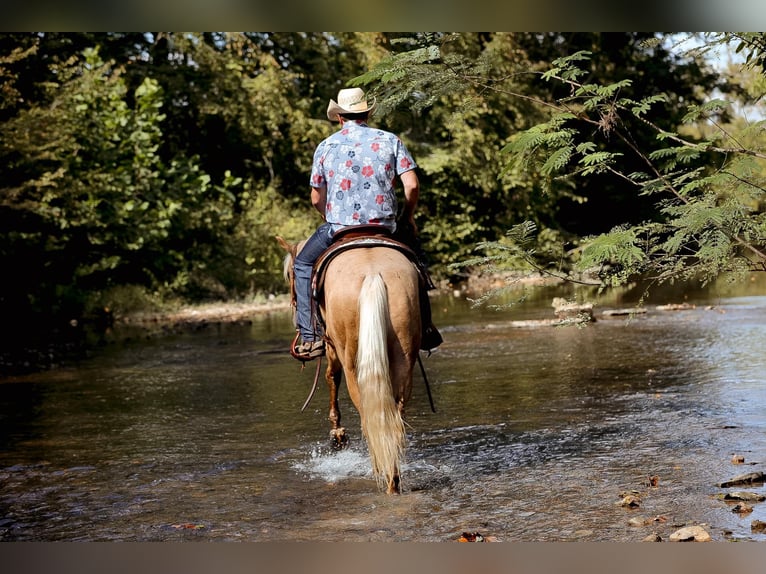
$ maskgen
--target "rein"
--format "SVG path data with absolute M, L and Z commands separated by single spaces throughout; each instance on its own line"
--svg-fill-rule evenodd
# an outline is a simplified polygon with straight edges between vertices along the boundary
M 316 391 L 318 386 L 318 382 L 321 370 L 322 356 L 318 357 L 315 374 L 312 386 L 308 396 L 301 409 L 301 412 L 305 411 L 306 407 L 308 406 L 312 399 Z M 300 333 L 297 331 L 295 337 L 291 345 L 291 354 L 295 357 L 294 349 L 298 339 L 300 337 Z M 302 362 L 301 370 L 305 369 L 305 362 Z
M 430 388 L 429 382 L 426 373 L 420 354 L 419 352 L 417 358 L 423 378 L 429 401 L 432 412 L 436 414 L 436 411 Z
M 313 382 L 309 394 L 302 407 L 300 412 L 304 412 L 307 407 L 310 403 L 314 396 L 318 386 L 318 382 L 321 370 L 322 358 L 321 356 L 318 358 Z M 436 414 L 436 410 L 430 388 L 430 386 L 420 354 L 419 352 L 417 358 L 425 386 L 430 406 L 432 412 Z M 301 369 L 305 369 L 305 363 L 304 362 Z M 298 336 L 296 335 L 296 341 Z M 295 340 L 293 344 L 294 347 Z
M 320 356 L 317 361 L 317 365 L 313 382 L 312 387 L 308 396 L 301 409 L 301 413 L 304 411 L 311 401 L 317 389 L 320 372 L 321 369 L 322 357 Z

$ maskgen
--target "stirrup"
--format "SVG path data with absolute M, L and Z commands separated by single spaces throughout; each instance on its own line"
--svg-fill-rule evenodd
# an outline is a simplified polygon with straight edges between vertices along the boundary
M 325 345 L 323 340 L 319 340 L 301 343 L 300 345 L 296 344 L 301 334 L 297 333 L 291 345 L 290 351 L 292 356 L 298 360 L 305 362 L 310 361 L 325 355 Z

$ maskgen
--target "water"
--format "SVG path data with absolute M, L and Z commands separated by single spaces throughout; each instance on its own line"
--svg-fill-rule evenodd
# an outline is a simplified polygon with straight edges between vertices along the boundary
M 761 288 L 688 294 L 693 310 L 659 312 L 650 300 L 646 316 L 600 320 L 583 328 L 520 328 L 511 321 L 552 317 L 550 302 L 557 289 L 535 289 L 525 304 L 504 312 L 471 308 L 465 301 L 444 297 L 434 302 L 435 319 L 447 340 L 437 353 L 424 359 L 438 413 L 432 414 L 419 372 L 407 414 L 409 440 L 403 496 L 386 496 L 377 490 L 360 434 L 358 416 L 343 392 L 340 406 L 353 446 L 340 453 L 331 452 L 324 385 L 304 413 L 299 412 L 314 377 L 284 352 L 293 330 L 287 312 L 256 317 L 251 325 L 213 325 L 201 331 L 113 343 L 77 366 L 0 381 L 0 541 L 328 540 L 335 541 L 450 541 L 469 531 L 507 541 L 637 541 L 656 531 L 665 539 L 681 525 L 704 524 L 715 540 L 764 540 L 764 534 L 750 532 L 751 520 L 766 520 L 766 501 L 741 517 L 719 496 L 728 491 L 715 485 L 740 473 L 766 469 L 765 297 Z M 641 501 L 639 508 L 620 507 L 621 493 L 634 491 Z M 621 307 L 630 297 L 603 301 L 603 307 Z M 762 484 L 730 489 L 766 493 Z M 746 465 L 731 464 L 733 454 L 745 455 Z

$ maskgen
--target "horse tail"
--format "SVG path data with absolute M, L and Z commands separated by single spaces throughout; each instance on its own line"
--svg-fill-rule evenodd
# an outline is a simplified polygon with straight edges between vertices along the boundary
M 362 430 L 366 439 L 374 473 L 379 482 L 387 486 L 389 492 L 398 491 L 400 464 L 404 454 L 405 438 L 405 429 L 401 414 L 393 394 L 387 347 L 388 331 L 390 322 L 387 289 L 381 275 L 376 273 L 365 277 L 359 296 L 359 336 L 356 363 L 356 371 L 361 403 L 360 414 Z

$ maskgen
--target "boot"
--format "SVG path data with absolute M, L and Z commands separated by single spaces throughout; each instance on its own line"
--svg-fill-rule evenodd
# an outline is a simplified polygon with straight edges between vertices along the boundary
M 429 351 L 437 347 L 442 344 L 443 338 L 435 326 L 431 323 L 423 326 L 420 349 L 423 350 Z
M 442 336 L 433 324 L 432 319 L 432 314 L 430 302 L 428 295 L 428 287 L 421 282 L 420 293 L 421 329 L 421 350 L 430 351 L 442 344 L 443 340 Z
M 298 341 L 300 334 L 298 331 L 291 345 L 290 352 L 295 359 L 306 362 L 325 355 L 325 343 L 321 338 L 314 341 L 305 341 L 298 345 Z
M 297 359 L 305 361 L 312 360 L 325 354 L 325 346 L 323 341 L 319 340 L 320 341 L 308 341 L 302 343 L 296 347 L 293 354 Z

